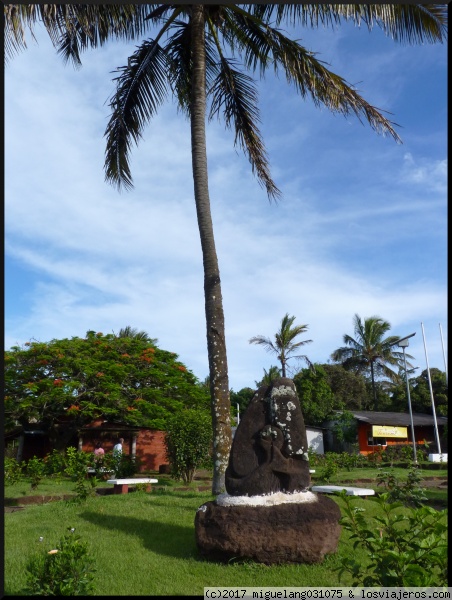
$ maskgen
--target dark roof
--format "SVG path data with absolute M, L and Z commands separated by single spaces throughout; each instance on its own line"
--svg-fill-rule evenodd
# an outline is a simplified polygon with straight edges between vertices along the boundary
M 362 411 L 350 411 L 358 421 L 365 422 L 374 425 L 401 426 L 410 426 L 411 422 L 409 413 L 388 412 Z M 416 426 L 434 426 L 434 419 L 433 415 L 417 413 L 413 413 L 413 424 Z M 436 416 L 437 426 L 444 426 L 448 422 L 447 417 L 442 417 Z

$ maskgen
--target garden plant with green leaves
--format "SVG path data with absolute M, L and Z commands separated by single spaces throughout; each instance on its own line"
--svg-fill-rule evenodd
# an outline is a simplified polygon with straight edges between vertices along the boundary
M 47 551 L 45 550 L 31 557 L 26 567 L 27 573 L 27 592 L 31 595 L 54 596 L 79 596 L 90 595 L 93 590 L 93 582 L 95 570 L 94 561 L 90 555 L 87 542 L 82 541 L 79 535 L 75 534 L 75 528 L 68 528 L 70 532 L 63 536 L 53 549 Z
M 448 585 L 447 572 L 448 565 L 447 510 L 441 512 L 426 506 L 408 509 L 401 513 L 402 502 L 393 502 L 387 492 L 369 500 L 377 503 L 381 510 L 380 514 L 366 519 L 366 509 L 356 505 L 343 491 L 344 510 L 340 523 L 351 534 L 354 550 L 359 550 L 360 556 L 365 556 L 365 563 L 355 557 L 343 557 L 339 572 L 340 576 L 346 573 L 351 574 L 353 579 L 352 586 L 377 587 L 439 587 Z

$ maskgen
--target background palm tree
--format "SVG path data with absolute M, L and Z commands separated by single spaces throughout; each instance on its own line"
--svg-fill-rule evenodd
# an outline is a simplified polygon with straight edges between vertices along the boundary
M 400 140 L 392 124 L 380 111 L 366 102 L 355 89 L 334 73 L 310 51 L 283 33 L 280 24 L 335 27 L 343 20 L 366 24 L 369 30 L 376 25 L 397 41 L 416 43 L 444 41 L 447 22 L 447 5 L 365 5 L 302 5 L 298 4 L 244 5 L 179 5 L 159 4 L 137 5 L 95 5 L 73 4 L 9 5 L 4 6 L 6 57 L 25 47 L 24 29 L 41 20 L 63 59 L 80 66 L 81 51 L 103 45 L 109 38 L 130 40 L 142 37 L 153 26 L 158 27 L 154 38 L 146 39 L 129 58 L 127 65 L 118 69 L 117 90 L 111 100 L 112 114 L 105 133 L 107 139 L 105 169 L 107 181 L 127 188 L 132 186 L 129 156 L 132 145 L 137 144 L 145 127 L 170 92 L 190 121 L 195 202 L 203 257 L 206 323 L 214 446 L 212 493 L 217 494 L 224 490 L 224 475 L 228 460 L 231 442 L 230 407 L 224 317 L 220 276 L 213 232 L 208 183 L 205 120 L 223 114 L 226 126 L 235 130 L 235 139 L 249 158 L 252 168 L 271 199 L 277 198 L 280 193 L 271 176 L 265 148 L 258 127 L 259 117 L 256 81 L 239 67 L 264 75 L 268 69 L 283 74 L 304 98 L 309 96 L 315 104 L 346 116 L 353 114 L 369 123 L 374 130 Z M 210 110 L 207 114 L 207 96 L 210 100 Z
M 370 372 L 374 401 L 374 410 L 378 410 L 378 404 L 375 380 L 376 376 L 383 376 L 398 384 L 400 379 L 398 373 L 392 370 L 388 365 L 399 367 L 403 364 L 403 352 L 397 351 L 395 345 L 401 336 L 394 336 L 384 337 L 391 327 L 390 323 L 377 316 L 366 318 L 362 321 L 359 315 L 355 313 L 354 320 L 354 338 L 347 334 L 343 335 L 344 346 L 337 349 L 330 355 L 333 361 L 342 363 L 345 368 L 359 373 Z M 405 354 L 409 358 L 413 358 L 410 354 Z M 407 362 L 407 366 L 413 368 L 411 364 Z
M 282 377 L 286 377 L 286 369 L 287 361 L 291 358 L 304 359 L 311 368 L 312 364 L 306 355 L 294 355 L 293 353 L 301 347 L 313 341 L 311 340 L 306 340 L 295 342 L 295 338 L 307 331 L 309 325 L 302 325 L 292 326 L 295 320 L 295 316 L 289 317 L 288 312 L 281 321 L 280 329 L 275 334 L 273 342 L 271 339 L 261 335 L 253 337 L 249 340 L 249 343 L 263 345 L 267 351 L 275 353 L 278 359 L 281 363 L 281 371 Z
M 258 388 L 264 385 L 269 385 L 275 380 L 281 377 L 281 370 L 277 366 L 271 365 L 268 371 L 264 368 L 264 374 L 263 378 L 259 381 L 255 381 L 256 388 Z
M 118 338 L 131 338 L 149 342 L 154 345 L 158 344 L 158 338 L 150 338 L 147 332 L 143 331 L 144 330 L 140 331 L 136 328 L 129 326 L 120 329 L 117 335 Z

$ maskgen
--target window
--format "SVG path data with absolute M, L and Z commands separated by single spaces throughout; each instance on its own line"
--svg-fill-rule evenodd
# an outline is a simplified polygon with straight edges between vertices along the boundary
M 386 446 L 387 444 L 386 439 L 381 437 L 373 437 L 370 433 L 368 436 L 368 446 Z

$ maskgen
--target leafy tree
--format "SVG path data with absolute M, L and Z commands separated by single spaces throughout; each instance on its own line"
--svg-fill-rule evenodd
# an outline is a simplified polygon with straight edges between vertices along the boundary
M 353 410 L 367 410 L 371 408 L 372 402 L 372 395 L 370 395 L 366 386 L 366 380 L 361 374 L 350 371 L 344 368 L 342 364 L 323 364 L 322 366 L 326 374 L 329 385 L 334 396 L 334 402 L 336 406 L 342 406 L 346 409 Z
M 305 368 L 295 375 L 293 380 L 296 388 L 305 422 L 307 424 L 313 426 L 320 426 L 331 414 L 333 410 L 343 408 L 335 403 L 335 398 L 328 381 L 328 377 L 326 372 L 322 365 L 316 364 L 314 369 Z
M 79 427 L 99 417 L 135 425 L 164 429 L 166 420 L 171 415 L 187 407 L 207 407 L 209 394 L 199 386 L 196 378 L 178 359 L 177 354 L 168 352 L 144 340 L 136 338 L 125 338 L 88 331 L 85 339 L 76 337 L 48 342 L 28 342 L 23 348 L 15 347 L 5 353 L 5 417 L 6 429 L 11 428 L 17 423 L 24 425 L 34 418 L 47 428 L 56 448 L 63 448 Z
M 208 462 L 212 445 L 212 439 L 211 420 L 207 411 L 202 411 L 190 409 L 173 415 L 167 422 L 165 441 L 167 456 L 170 463 L 172 476 L 176 479 L 181 479 L 187 484 L 192 481 L 197 468 Z
M 286 377 L 287 361 L 291 358 L 304 359 L 309 365 L 311 364 L 307 356 L 303 355 L 294 355 L 294 352 L 304 345 L 312 342 L 312 340 L 306 340 L 295 342 L 295 338 L 307 331 L 309 325 L 301 325 L 293 326 L 295 319 L 294 315 L 291 318 L 287 312 L 281 321 L 280 329 L 275 333 L 274 340 L 261 335 L 253 337 L 249 340 L 249 343 L 263 345 L 267 351 L 275 353 L 278 359 L 281 363 L 281 369 L 282 377 Z
M 240 414 L 244 412 L 249 404 L 255 393 L 254 389 L 246 387 L 235 393 L 231 388 L 230 394 L 231 404 L 233 407 L 238 405 Z
M 6 5 L 4 9 L 7 57 L 25 46 L 24 30 L 40 19 L 63 58 L 80 65 L 80 53 L 87 48 L 100 46 L 111 38 L 132 39 L 141 38 L 153 25 L 158 27 L 154 38 L 144 40 L 128 60 L 128 64 L 118 70 L 117 90 L 111 101 L 112 114 L 106 130 L 107 143 L 105 168 L 107 180 L 125 188 L 132 185 L 129 156 L 132 145 L 138 143 L 144 129 L 170 91 L 184 114 L 190 118 L 194 193 L 203 256 L 206 323 L 211 389 L 211 408 L 214 436 L 214 469 L 212 490 L 215 495 L 224 489 L 224 478 L 231 442 L 230 407 L 225 332 L 220 276 L 212 224 L 208 180 L 205 126 L 208 98 L 210 102 L 209 118 L 223 114 L 226 126 L 235 130 L 235 138 L 248 157 L 252 168 L 270 199 L 277 198 L 280 193 L 271 176 L 266 151 L 258 128 L 259 116 L 255 79 L 241 70 L 240 65 L 263 76 L 269 69 L 285 76 L 303 98 L 311 97 L 315 104 L 345 116 L 352 114 L 365 119 L 374 130 L 399 140 L 393 124 L 377 109 L 365 101 L 356 90 L 317 59 L 315 54 L 284 34 L 281 25 L 322 26 L 335 27 L 342 21 L 351 21 L 357 25 L 366 22 L 369 31 L 376 25 L 395 40 L 411 43 L 442 42 L 446 34 L 447 10 L 444 5 L 309 5 L 295 4 L 239 5 L 175 5 L 165 4 L 100 6 L 77 4 L 53 5 Z
M 354 320 L 354 338 L 347 334 L 343 335 L 344 346 L 339 348 L 332 353 L 331 357 L 333 361 L 342 363 L 343 367 L 358 373 L 370 372 L 374 401 L 374 410 L 378 410 L 377 388 L 375 382 L 376 377 L 385 377 L 393 381 L 398 381 L 398 374 L 387 365 L 399 366 L 403 358 L 403 353 L 396 350 L 395 345 L 401 336 L 394 336 L 384 337 L 391 327 L 390 323 L 377 316 L 373 316 L 362 320 L 359 315 L 355 313 Z M 410 354 L 405 354 L 409 358 L 413 358 Z
M 413 412 L 429 414 L 433 414 L 427 368 L 416 378 L 409 379 L 410 391 L 410 398 Z M 437 368 L 430 368 L 430 374 L 435 405 L 435 411 L 437 416 L 447 416 L 448 412 L 448 390 L 446 374 Z M 406 412 L 408 404 L 406 382 L 403 382 L 392 389 L 392 406 L 394 411 Z

